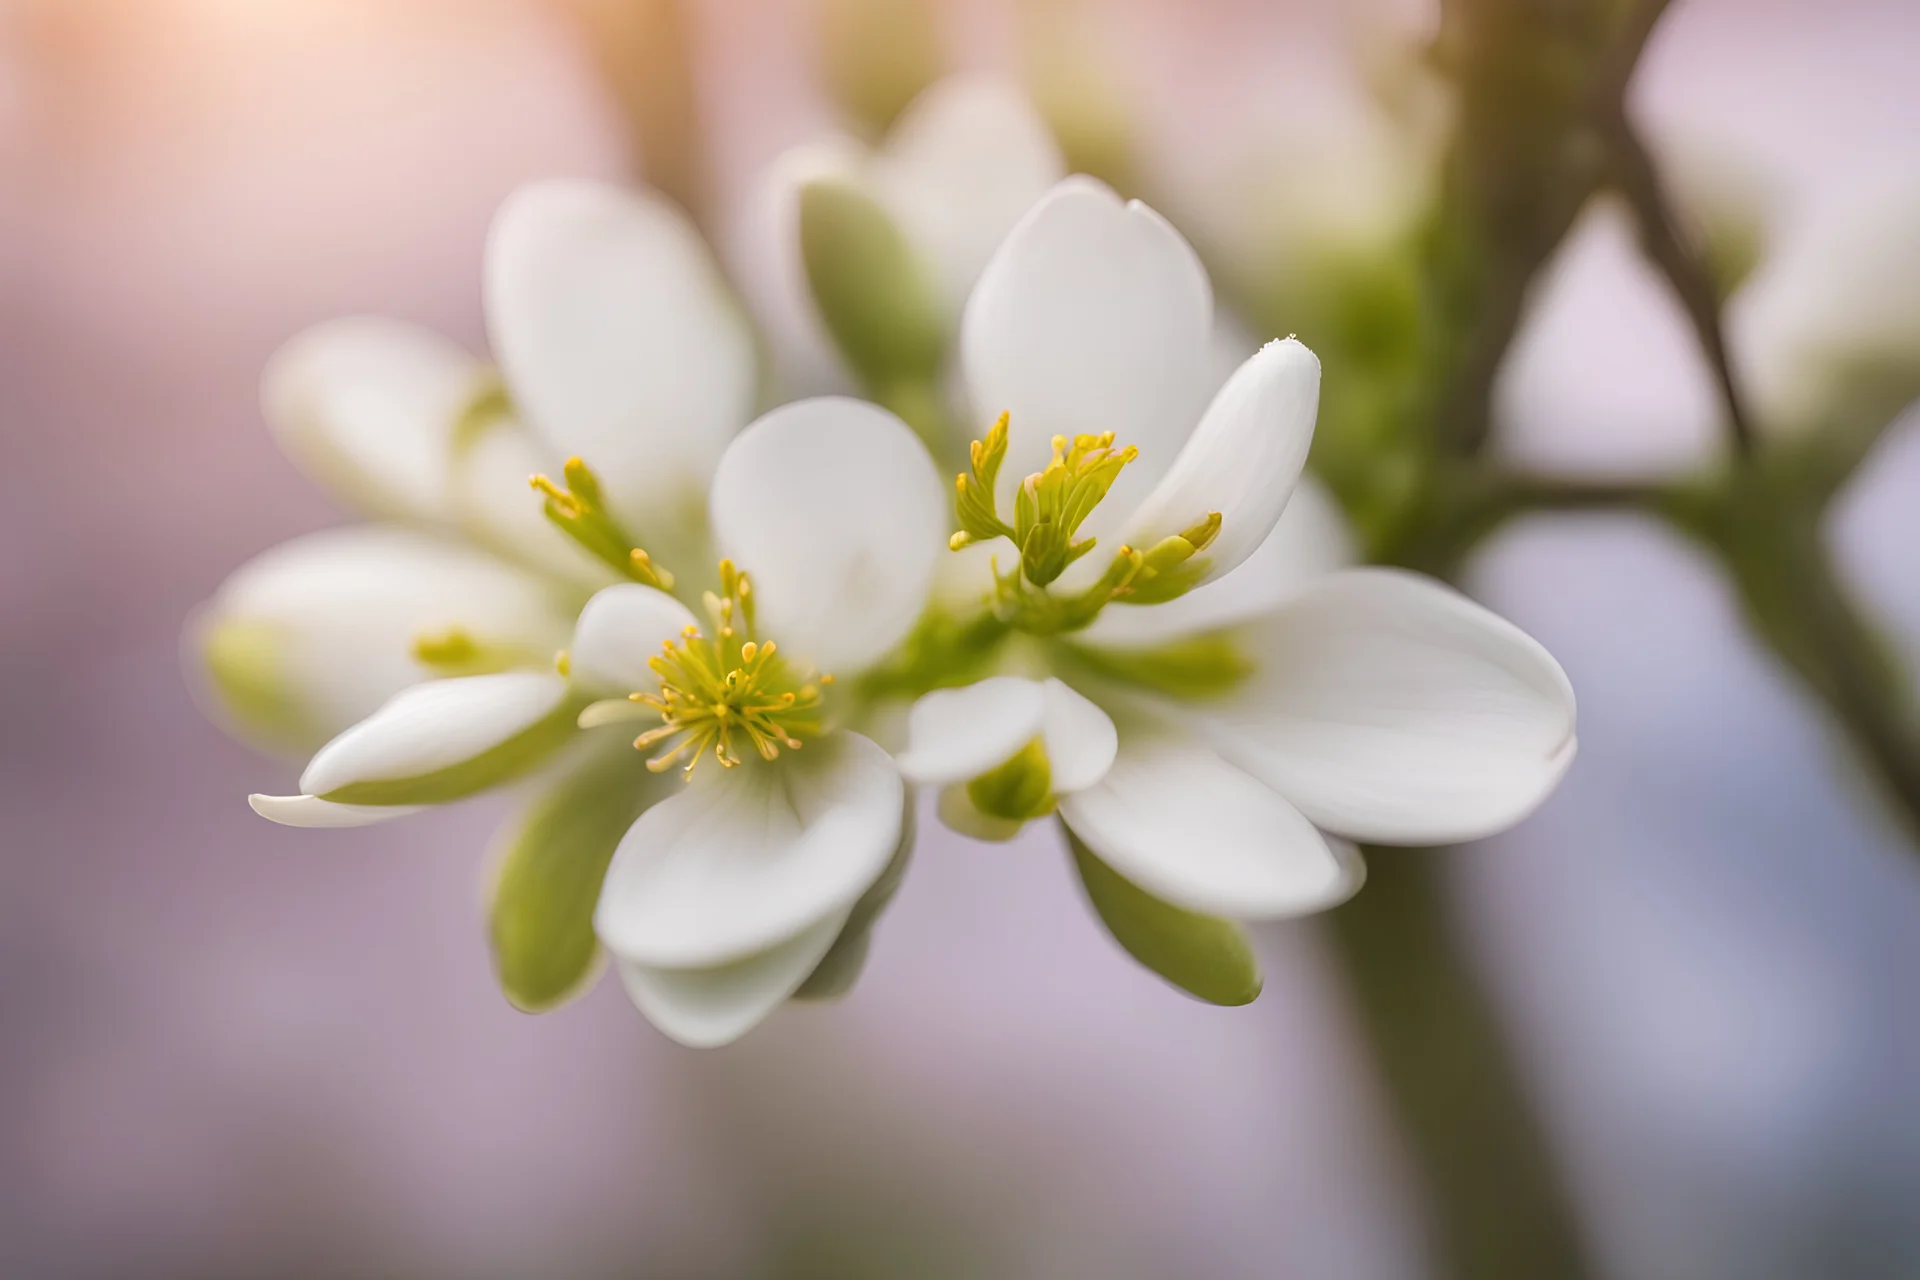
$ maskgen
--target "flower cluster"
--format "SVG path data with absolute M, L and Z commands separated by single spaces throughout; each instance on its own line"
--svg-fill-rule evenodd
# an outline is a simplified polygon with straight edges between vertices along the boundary
M 879 403 L 838 395 L 796 400 L 756 416 L 755 343 L 701 239 L 675 209 L 650 194 L 581 183 L 542 183 L 509 200 L 488 241 L 484 294 L 496 370 L 415 329 L 372 319 L 337 322 L 294 340 L 267 372 L 267 410 L 294 455 L 376 522 L 299 541 L 240 571 L 195 625 L 214 691 L 236 726 L 283 745 L 317 747 L 294 795 L 252 797 L 257 812 L 291 826 L 376 823 L 506 785 L 529 791 L 527 811 L 504 832 L 490 910 L 495 961 L 509 999 L 542 1010 L 584 989 L 608 955 L 638 1008 L 670 1036 L 693 1046 L 730 1042 L 788 1000 L 846 991 L 911 852 L 914 786 L 937 788 L 941 821 L 969 835 L 1002 840 L 1038 818 L 1058 821 L 1093 908 L 1122 947 L 1179 987 L 1218 1004 L 1251 1001 L 1261 981 L 1240 925 L 1334 906 L 1361 882 L 1356 841 L 1415 844 L 1473 838 L 1517 822 L 1550 792 L 1574 753 L 1574 699 L 1559 666 L 1527 636 L 1439 583 L 1397 571 L 1351 567 L 1332 504 L 1302 478 L 1318 404 L 1320 363 L 1296 340 L 1269 342 L 1218 383 L 1210 284 L 1193 251 L 1165 219 L 1086 178 L 1056 178 L 1050 150 L 982 147 L 979 122 L 1009 119 L 1006 96 L 979 86 L 944 87 L 881 158 L 788 166 L 789 261 L 803 264 L 822 331 Z M 822 246 L 847 209 L 894 231 L 905 271 L 875 304 Z M 962 230 L 934 197 L 1003 152 L 1023 158 Z M 910 313 L 953 360 L 875 337 L 871 316 Z M 980 438 L 945 427 L 956 402 Z M 949 486 L 936 457 L 967 461 Z

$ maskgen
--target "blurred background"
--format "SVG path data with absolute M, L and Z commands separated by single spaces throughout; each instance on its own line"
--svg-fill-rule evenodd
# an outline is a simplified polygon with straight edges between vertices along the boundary
M 478 257 L 496 203 L 531 177 L 635 173 L 635 87 L 659 82 L 617 0 L 16 0 L 0 6 L 0 1271 L 16 1276 L 1419 1277 L 1476 1273 L 1445 1261 L 1431 1163 L 1410 1154 L 1324 920 L 1262 929 L 1267 991 L 1247 1010 L 1200 1006 L 1131 966 L 1098 930 L 1048 832 L 992 848 L 928 832 L 862 984 L 844 1004 L 784 1012 L 735 1047 L 695 1054 L 654 1034 L 613 985 L 542 1019 L 515 1013 L 495 989 L 479 912 L 482 851 L 502 809 L 487 802 L 346 835 L 283 831 L 252 816 L 243 796 L 286 788 L 296 768 L 235 745 L 201 715 L 180 666 L 182 622 L 236 565 L 280 539 L 344 520 L 272 445 L 256 404 L 259 369 L 277 344 L 313 321 L 363 311 L 426 322 L 482 352 Z M 1565 1198 L 1585 1274 L 1634 1280 L 1920 1275 L 1920 861 L 1820 706 L 1743 624 L 1735 596 L 1710 558 L 1646 516 L 1552 513 L 1509 525 L 1466 563 L 1464 582 L 1559 656 L 1581 696 L 1582 758 L 1549 805 L 1510 836 L 1438 858 L 1446 909 Z M 1255 275 L 1288 216 L 1359 227 L 1400 185 L 1380 159 L 1381 75 L 1434 31 L 1429 5 L 1150 0 L 947 3 L 928 46 L 829 0 L 706 0 L 681 5 L 710 206 L 735 208 L 780 150 L 847 121 L 847 32 L 880 33 L 859 66 L 919 83 L 916 59 L 1028 76 L 1076 156 L 1107 156 L 1212 255 Z M 1766 256 L 1728 307 L 1735 354 L 1764 367 L 1819 287 L 1920 279 L 1920 255 L 1835 265 L 1892 211 L 1920 234 L 1920 9 L 1906 0 L 1678 0 L 1655 30 L 1628 97 L 1652 144 L 1765 213 Z M 1494 387 L 1497 450 L 1516 464 L 1583 479 L 1663 476 L 1719 457 L 1715 391 L 1684 317 L 1616 207 L 1594 201 L 1551 256 Z M 1846 583 L 1910 662 L 1920 651 L 1920 439 L 1896 427 L 1833 504 L 1825 524 Z

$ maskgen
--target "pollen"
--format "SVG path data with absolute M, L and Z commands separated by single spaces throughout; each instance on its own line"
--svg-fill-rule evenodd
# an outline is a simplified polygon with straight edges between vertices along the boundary
M 721 591 L 703 596 L 709 627 L 688 626 L 677 640 L 668 640 L 648 664 L 660 681 L 659 693 L 635 692 L 629 700 L 658 713 L 663 723 L 634 739 L 636 749 L 663 748 L 648 760 L 648 768 L 658 773 L 678 765 L 687 776 L 710 753 L 725 769 L 740 765 L 750 752 L 768 762 L 777 759 L 782 749 L 796 752 L 822 731 L 823 688 L 832 678 L 799 670 L 783 656 L 774 641 L 755 638 L 751 579 L 728 561 L 720 562 Z

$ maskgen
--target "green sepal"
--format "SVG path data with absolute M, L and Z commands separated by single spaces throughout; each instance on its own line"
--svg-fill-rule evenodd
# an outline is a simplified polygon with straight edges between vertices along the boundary
M 532 1014 L 553 1009 L 583 992 L 600 969 L 600 950 L 593 929 L 593 917 L 610 858 L 622 837 L 645 809 L 672 792 L 674 784 L 646 770 L 643 755 L 622 742 L 582 762 L 532 802 L 500 849 L 488 912 L 488 931 L 497 979 L 508 1002 Z
M 529 772 L 575 735 L 582 700 L 569 696 L 553 711 L 521 732 L 462 762 L 434 772 L 409 778 L 372 780 L 349 784 L 320 797 L 334 803 L 368 805 L 415 805 L 448 803 L 480 792 Z
M 799 194 L 799 231 L 802 257 L 816 308 L 838 349 L 869 390 L 887 389 L 889 398 L 898 400 L 900 388 L 934 383 L 939 374 L 946 347 L 943 314 L 929 273 L 890 216 L 871 195 L 847 182 L 823 177 L 803 185 Z
M 189 635 L 207 679 L 207 687 L 235 733 L 258 745 L 292 754 L 310 753 L 325 742 L 331 734 L 315 720 L 281 665 L 286 642 L 279 628 L 267 621 L 229 617 L 207 622 Z
M 916 837 L 916 808 L 914 791 L 909 787 L 904 806 L 902 832 L 895 854 L 880 876 L 854 906 L 836 941 L 792 998 L 811 1001 L 839 999 L 850 991 L 863 969 L 870 947 L 873 928 L 882 912 L 889 906 L 904 878 Z
M 992 817 L 1018 822 L 1042 817 L 1054 812 L 1050 764 L 1042 739 L 1036 737 L 1007 761 L 967 783 L 966 792 L 977 809 Z
M 1053 651 L 1068 665 L 1108 679 L 1185 699 L 1216 697 L 1231 692 L 1254 672 L 1254 664 L 1228 632 L 1218 630 L 1154 646 L 1134 648 L 1099 648 L 1059 642 Z
M 1112 937 L 1139 962 L 1175 986 L 1201 1000 L 1218 1005 L 1235 1006 L 1252 1003 L 1263 987 L 1257 961 L 1242 929 L 1232 921 L 1200 914 L 1169 904 L 1139 888 L 1093 854 L 1063 823 L 1062 827 L 1088 898 Z

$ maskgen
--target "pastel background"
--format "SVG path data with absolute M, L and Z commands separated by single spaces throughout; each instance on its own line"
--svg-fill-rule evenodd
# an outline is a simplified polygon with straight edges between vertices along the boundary
M 1201 1007 L 1135 969 L 1097 931 L 1050 836 L 990 848 L 932 831 L 850 1001 L 780 1014 L 741 1044 L 710 1054 L 677 1049 L 635 1016 L 614 984 L 547 1018 L 516 1014 L 494 989 L 477 904 L 492 803 L 345 834 L 280 830 L 247 811 L 246 792 L 284 790 L 295 770 L 230 742 L 197 711 L 178 653 L 182 622 L 234 566 L 275 541 L 343 520 L 274 448 L 256 406 L 258 370 L 281 340 L 320 318 L 369 311 L 425 322 L 481 350 L 478 260 L 488 216 L 512 186 L 540 175 L 625 175 L 631 146 L 575 10 L 534 0 L 18 0 L 0 7 L 0 1272 L 16 1276 L 1423 1277 L 1415 1199 L 1315 922 L 1261 930 L 1267 992 L 1247 1010 Z M 1623 517 L 1554 517 L 1516 526 L 1475 562 L 1469 584 L 1561 658 L 1581 695 L 1582 757 L 1557 797 L 1515 833 L 1448 857 L 1452 891 L 1606 1275 L 1624 1280 L 1776 1280 L 1920 1275 L 1920 868 L 1812 706 L 1746 635 L 1713 568 L 1658 527 Z M 1657 34 L 1631 101 L 1658 139 L 1765 173 L 1774 249 L 1733 318 L 1741 342 L 1864 214 L 1920 184 L 1920 8 L 1901 0 L 1682 0 Z M 1287 182 L 1332 184 L 1362 112 L 1356 65 L 1372 41 L 1431 22 L 1423 6 L 1109 0 L 1085 8 L 1176 218 L 1202 232 L 1224 225 L 1248 154 L 1295 156 Z M 1502 447 L 1539 464 L 1608 474 L 1681 466 L 1713 449 L 1711 395 L 1680 320 L 1613 212 L 1596 206 L 1565 247 L 1501 381 Z M 723 202 L 779 149 L 827 125 L 806 3 L 691 5 Z M 1855 588 L 1920 657 L 1920 437 L 1898 433 L 1844 499 L 1831 530 Z M 949 41 L 963 66 L 1011 66 L 1010 7 L 950 4 Z

